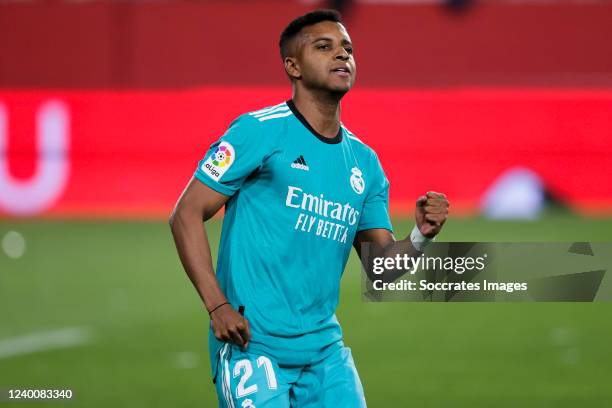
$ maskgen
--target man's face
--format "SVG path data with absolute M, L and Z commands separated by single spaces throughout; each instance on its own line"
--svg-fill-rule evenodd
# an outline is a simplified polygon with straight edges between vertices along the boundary
M 325 90 L 343 94 L 350 90 L 354 82 L 356 73 L 356 67 L 353 55 L 353 49 L 350 38 L 344 26 L 337 22 L 325 21 L 304 28 L 295 40 L 296 65 L 304 85 L 309 88 Z

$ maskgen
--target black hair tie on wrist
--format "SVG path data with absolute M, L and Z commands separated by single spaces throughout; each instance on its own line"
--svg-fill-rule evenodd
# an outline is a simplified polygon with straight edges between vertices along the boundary
M 222 303 L 218 305 L 208 312 L 209 316 L 210 317 L 211 317 L 212 313 L 221 307 L 230 303 L 226 301 L 227 302 Z

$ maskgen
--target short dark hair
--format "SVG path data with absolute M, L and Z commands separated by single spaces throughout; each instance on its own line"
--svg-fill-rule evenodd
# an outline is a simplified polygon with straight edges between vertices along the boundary
M 343 24 L 341 15 L 338 11 L 329 9 L 320 9 L 308 13 L 296 18 L 288 24 L 281 34 L 279 44 L 281 58 L 285 58 L 288 53 L 288 44 L 303 28 L 309 26 L 325 21 L 330 21 Z

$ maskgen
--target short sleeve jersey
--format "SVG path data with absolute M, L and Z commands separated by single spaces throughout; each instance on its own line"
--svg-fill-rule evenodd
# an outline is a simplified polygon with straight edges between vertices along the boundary
M 222 290 L 234 308 L 245 305 L 245 315 L 250 323 L 252 334 L 249 350 L 269 355 L 286 364 L 307 364 L 328 346 L 342 339 L 342 333 L 335 315 L 339 294 L 340 281 L 357 232 L 375 228 L 391 229 L 388 211 L 388 183 L 376 154 L 343 126 L 335 138 L 325 138 L 311 127 L 292 102 L 287 102 L 245 114 L 237 118 L 221 138 L 213 144 L 198 165 L 195 177 L 213 190 L 230 197 L 226 204 L 216 274 Z M 209 337 L 211 356 L 221 345 L 211 333 Z

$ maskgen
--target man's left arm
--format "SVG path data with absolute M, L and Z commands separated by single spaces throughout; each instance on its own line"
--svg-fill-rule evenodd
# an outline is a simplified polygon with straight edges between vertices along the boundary
M 425 246 L 435 238 L 441 230 L 448 217 L 449 202 L 444 194 L 431 191 L 418 198 L 416 203 L 415 216 L 416 225 L 408 237 L 398 241 L 390 230 L 382 228 L 365 229 L 357 233 L 353 245 L 363 262 L 370 262 L 376 257 L 393 257 L 406 255 L 411 258 L 419 256 L 422 252 Z M 404 274 L 406 270 L 390 271 L 381 276 L 376 276 L 376 279 L 381 279 L 385 282 L 392 282 Z M 365 260 L 361 255 L 362 243 L 371 243 L 371 252 Z M 363 264 L 370 280 L 374 280 L 371 265 Z

